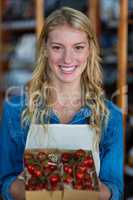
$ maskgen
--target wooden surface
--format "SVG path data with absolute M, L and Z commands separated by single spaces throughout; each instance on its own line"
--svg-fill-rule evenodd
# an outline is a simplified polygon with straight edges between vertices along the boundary
M 127 93 L 128 95 L 127 86 L 127 43 L 128 25 L 128 0 L 120 0 L 120 17 L 118 33 L 119 36 L 118 41 L 118 81 L 117 86 L 119 94 L 117 99 L 117 103 L 120 108 L 122 109 L 123 113 L 124 132 L 124 140 L 125 142 L 126 132 L 126 122 L 127 106 Z
M 126 98 L 125 94 L 126 90 L 126 84 L 127 76 L 126 78 L 127 70 L 127 36 L 128 18 L 128 0 L 120 0 L 120 19 L 119 24 L 118 37 L 119 35 L 118 42 L 118 87 L 119 93 L 117 101 L 119 106 L 123 109 L 125 108 Z
M 88 11 L 88 15 L 92 23 L 93 28 L 99 40 L 99 38 L 101 33 L 101 29 L 100 14 L 100 1 L 98 0 L 91 0 L 93 1 L 88 0 L 88 7 L 89 7 Z
M 36 28 L 37 38 L 38 38 L 41 32 L 44 22 L 44 2 L 46 1 L 42 0 L 36 0 Z
M 66 200 L 82 200 L 80 199 L 85 200 L 98 200 L 99 198 L 99 192 L 92 191 L 72 190 L 65 190 L 65 192 L 63 193 L 60 191 L 54 191 L 56 192 L 51 193 L 47 191 L 43 191 L 39 192 L 40 191 L 36 191 L 30 192 L 32 191 L 26 192 L 26 200 L 63 200 L 61 199 Z

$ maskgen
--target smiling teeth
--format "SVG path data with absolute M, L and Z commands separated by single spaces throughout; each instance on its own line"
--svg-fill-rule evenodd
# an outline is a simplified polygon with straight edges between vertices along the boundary
M 76 67 L 75 66 L 69 67 L 71 66 L 64 66 L 66 67 L 62 66 L 61 65 L 61 70 L 65 72 L 73 72 L 74 71 Z

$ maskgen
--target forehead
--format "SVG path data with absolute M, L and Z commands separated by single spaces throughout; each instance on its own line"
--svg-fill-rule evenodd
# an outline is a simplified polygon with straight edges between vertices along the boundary
M 72 27 L 68 25 L 58 25 L 60 26 L 56 26 L 48 35 L 48 40 L 50 40 L 52 42 L 57 42 L 57 43 L 62 41 L 71 42 L 73 41 L 73 43 L 78 43 L 84 41 L 82 42 L 86 42 L 88 41 L 87 36 L 87 34 L 85 32 L 78 29 Z

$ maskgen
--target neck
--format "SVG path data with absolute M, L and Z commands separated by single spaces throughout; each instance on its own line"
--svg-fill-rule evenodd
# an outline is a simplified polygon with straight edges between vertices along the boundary
M 60 84 L 56 83 L 53 84 L 55 91 L 53 95 L 52 94 L 52 99 L 55 100 L 56 98 L 56 103 L 63 105 L 70 105 L 72 102 L 72 105 L 75 101 L 75 103 L 80 101 L 81 103 L 81 88 L 80 81 L 78 81 L 78 82 L 74 84 L 70 83 L 64 83 Z

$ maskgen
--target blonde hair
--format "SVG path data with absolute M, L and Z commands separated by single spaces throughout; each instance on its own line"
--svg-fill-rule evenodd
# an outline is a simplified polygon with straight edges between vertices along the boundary
M 46 44 L 49 33 L 51 31 L 57 26 L 67 24 L 76 29 L 83 31 L 87 34 L 91 55 L 89 57 L 86 68 L 82 75 L 81 80 L 82 90 L 83 92 L 84 104 L 90 107 L 92 111 L 92 114 L 90 118 L 90 125 L 95 129 L 98 136 L 100 136 L 101 124 L 106 120 L 108 115 L 108 111 L 105 105 L 105 96 L 102 87 L 103 83 L 102 82 L 102 75 L 101 68 L 100 64 L 101 60 L 99 56 L 99 49 L 95 34 L 92 29 L 90 21 L 87 16 L 80 12 L 71 8 L 66 7 L 62 7 L 61 9 L 55 11 L 47 18 L 41 33 L 38 44 L 37 61 L 35 70 L 34 70 L 32 79 L 28 85 L 28 95 L 29 103 L 27 107 L 23 113 L 23 120 L 26 119 L 26 116 L 31 116 L 32 121 L 35 122 L 36 118 L 39 117 L 40 122 L 44 124 L 44 117 L 49 116 L 51 89 L 49 74 L 49 69 L 47 60 L 45 44 Z M 40 106 L 45 105 L 45 110 L 44 108 L 39 110 L 38 101 Z

